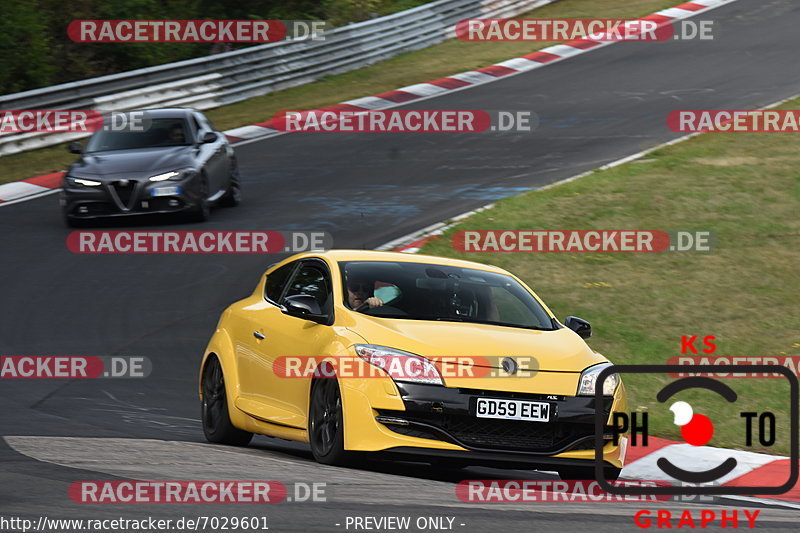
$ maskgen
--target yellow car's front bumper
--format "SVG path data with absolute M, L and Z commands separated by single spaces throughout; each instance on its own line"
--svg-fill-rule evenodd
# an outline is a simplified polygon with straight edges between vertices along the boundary
M 482 463 L 507 462 L 542 467 L 549 465 L 575 466 L 587 465 L 595 460 L 593 398 L 559 395 L 549 395 L 491 390 L 401 383 L 396 384 L 389 377 L 370 379 L 340 379 L 345 424 L 344 445 L 346 450 L 399 452 L 436 457 L 459 458 Z M 554 420 L 544 423 L 478 419 L 470 410 L 474 397 L 512 397 L 549 402 L 554 408 Z M 606 437 L 603 452 L 604 461 L 610 466 L 621 468 L 624 463 L 624 446 L 616 445 Z M 609 398 L 604 406 L 607 426 L 613 412 L 624 412 L 627 408 L 624 389 L 621 384 L 613 398 Z M 527 436 L 532 429 L 536 435 Z

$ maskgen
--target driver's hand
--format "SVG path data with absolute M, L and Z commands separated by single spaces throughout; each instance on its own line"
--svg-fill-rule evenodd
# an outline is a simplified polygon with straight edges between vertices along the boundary
M 369 306 L 371 308 L 379 307 L 384 305 L 384 302 L 379 298 L 373 296 L 367 299 L 366 302 Z

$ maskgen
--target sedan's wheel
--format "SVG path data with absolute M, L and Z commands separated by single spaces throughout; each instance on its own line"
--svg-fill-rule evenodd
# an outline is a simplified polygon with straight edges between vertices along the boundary
M 238 206 L 241 202 L 241 191 L 238 178 L 238 175 L 234 174 L 230 177 L 230 182 L 227 191 L 220 201 L 220 205 L 226 207 L 233 207 Z
M 208 200 L 209 192 L 209 187 L 207 177 L 203 174 L 200 178 L 200 189 L 199 193 L 200 197 L 198 204 L 193 217 L 194 221 L 199 222 L 206 222 L 210 217 L 211 206 Z
M 344 449 L 344 418 L 342 408 L 341 395 L 336 377 L 315 380 L 312 385 L 308 430 L 312 453 L 316 461 L 330 465 L 343 465 L 348 463 L 350 456 Z
M 248 444 L 252 438 L 253 434 L 234 427 L 229 416 L 223 372 L 217 357 L 210 357 L 204 369 L 202 384 L 202 421 L 204 433 L 209 442 L 243 446 Z
M 557 470 L 562 480 L 595 480 L 595 470 L 593 466 L 591 467 L 562 467 Z M 621 472 L 621 469 L 610 467 L 604 467 L 604 476 L 607 481 L 613 481 L 617 480 Z

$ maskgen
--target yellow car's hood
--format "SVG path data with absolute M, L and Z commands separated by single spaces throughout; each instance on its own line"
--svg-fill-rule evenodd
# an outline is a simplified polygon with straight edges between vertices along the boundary
M 381 345 L 425 356 L 482 356 L 487 357 L 526 356 L 535 357 L 540 371 L 580 372 L 593 364 L 607 361 L 604 357 L 592 351 L 578 335 L 566 327 L 555 331 L 542 331 L 469 323 L 378 318 L 358 313 L 353 313 L 356 323 L 348 328 L 356 332 L 370 344 Z

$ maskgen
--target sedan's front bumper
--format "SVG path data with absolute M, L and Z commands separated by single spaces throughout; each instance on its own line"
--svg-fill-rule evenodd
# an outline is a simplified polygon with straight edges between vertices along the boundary
M 136 215 L 171 213 L 194 209 L 198 204 L 200 196 L 198 188 L 191 178 L 179 181 L 151 182 L 144 180 L 118 180 L 104 181 L 98 186 L 73 186 L 65 182 L 61 195 L 61 204 L 67 217 L 75 219 L 87 219 Z

